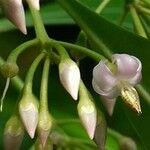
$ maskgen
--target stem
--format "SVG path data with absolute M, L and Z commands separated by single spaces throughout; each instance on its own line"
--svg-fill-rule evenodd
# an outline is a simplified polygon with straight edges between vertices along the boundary
M 68 58 L 70 58 L 66 50 L 59 42 L 55 42 L 55 45 L 53 42 L 53 47 L 56 49 L 60 56 L 61 61 L 62 60 Z M 50 42 L 51 42 L 51 41 L 50 40 Z
M 10 78 L 7 78 L 5 87 L 0 101 L 1 102 L 0 106 L 0 110 L 2 113 L 3 107 L 3 102 L 4 100 L 9 87 L 10 82 Z
M 45 55 L 45 52 L 41 52 L 33 62 L 30 67 L 26 76 L 24 87 L 24 91 L 22 92 L 29 94 L 27 93 L 32 93 L 32 87 L 34 74 L 38 65 Z
M 8 57 L 7 61 L 12 62 L 16 62 L 19 55 L 23 52 L 28 48 L 32 47 L 38 44 L 39 42 L 39 40 L 38 39 L 35 39 L 28 41 L 22 44 L 12 51 Z
M 95 11 L 97 14 L 100 14 L 103 10 L 108 4 L 110 1 L 111 0 L 103 0 L 100 5 L 99 5 Z
M 16 76 L 12 78 L 11 77 L 11 81 L 12 83 L 18 91 L 22 91 L 20 90 L 22 89 L 24 84 L 22 80 L 17 76 Z M 0 57 L 0 66 L 4 63 L 6 62 Z
M 55 43 L 59 43 L 60 44 L 69 50 L 72 50 L 80 52 L 84 54 L 97 61 L 98 62 L 103 59 L 107 59 L 105 57 L 99 54 L 98 53 L 91 50 L 87 48 L 77 45 L 65 42 L 59 41 L 51 41 L 55 46 Z
M 48 82 L 49 72 L 50 64 L 50 60 L 49 56 L 47 56 L 44 64 L 43 70 L 41 83 L 40 98 L 40 106 L 42 109 L 45 108 L 47 109 L 48 107 Z
M 40 41 L 44 44 L 49 37 L 48 36 L 43 23 L 39 10 L 35 9 L 32 5 L 31 3 L 30 5 L 30 0 L 27 0 L 27 2 L 29 6 L 31 13 L 33 21 L 33 23 L 34 25 L 37 38 L 41 40 Z
M 136 10 L 133 5 L 129 5 L 130 10 L 133 20 L 137 33 L 142 36 L 146 38 L 147 38 L 147 36 L 141 22 Z
M 123 11 L 119 17 L 118 22 L 117 20 L 118 24 L 118 25 L 122 25 L 129 11 L 130 10 L 126 8 L 125 7 Z
M 150 10 L 147 8 L 145 8 L 139 5 L 135 5 L 135 6 L 139 12 L 144 13 L 142 14 L 150 15 Z
M 146 90 L 146 88 L 145 90 L 143 86 L 139 84 L 139 85 L 136 86 L 136 88 L 142 97 L 146 100 L 149 105 L 150 103 L 150 95 Z
M 148 0 L 140 0 L 143 2 L 149 7 L 150 7 L 150 1 Z

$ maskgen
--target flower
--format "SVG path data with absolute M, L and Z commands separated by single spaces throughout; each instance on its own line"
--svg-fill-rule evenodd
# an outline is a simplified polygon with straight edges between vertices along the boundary
M 112 57 L 113 63 L 110 64 L 107 60 L 101 60 L 98 65 L 94 67 L 93 72 L 93 77 L 92 84 L 95 91 L 102 96 L 103 102 L 106 107 L 106 108 L 110 115 L 112 114 L 114 105 L 117 97 L 120 95 L 130 107 L 139 113 L 141 113 L 141 111 L 139 99 L 138 94 L 134 87 L 132 87 L 139 83 L 142 77 L 141 73 L 142 67 L 141 63 L 139 59 L 133 56 L 126 54 L 114 54 Z

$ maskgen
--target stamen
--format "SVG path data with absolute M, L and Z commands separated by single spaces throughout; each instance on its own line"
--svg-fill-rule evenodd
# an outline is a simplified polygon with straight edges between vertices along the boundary
M 10 82 L 10 78 L 7 78 L 5 87 L 0 101 L 1 102 L 0 107 L 0 108 L 1 113 L 3 109 L 3 102 L 9 87 Z
M 143 113 L 141 111 L 141 109 L 140 102 L 138 94 L 135 88 L 129 85 L 125 85 L 127 86 L 123 86 L 123 88 L 121 90 L 121 95 L 126 104 L 130 106 L 128 107 L 130 107 L 139 114 Z

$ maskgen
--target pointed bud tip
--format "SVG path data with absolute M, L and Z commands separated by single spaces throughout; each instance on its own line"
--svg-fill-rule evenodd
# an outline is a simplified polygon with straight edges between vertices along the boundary
M 96 126 L 97 114 L 94 107 L 92 106 L 82 106 L 78 108 L 80 118 L 83 124 L 83 125 L 87 131 L 88 134 L 91 140 L 92 138 L 93 140 L 95 131 Z
M 39 135 L 42 146 L 44 147 L 47 141 L 48 135 L 49 137 L 50 130 L 39 129 Z
M 19 112 L 20 111 L 21 118 L 26 129 L 31 138 L 34 138 L 35 132 L 37 126 L 38 120 L 38 112 L 39 111 L 35 110 L 34 106 L 30 105 L 32 106 L 29 106 L 29 108 L 24 108 L 26 109 L 20 108 Z
M 78 98 L 78 94 L 80 79 L 80 72 L 78 67 L 76 63 L 70 59 L 66 59 L 66 60 L 61 61 L 59 65 L 59 74 L 60 80 L 62 84 L 67 91 L 72 97 L 75 100 L 79 99 Z
M 20 31 L 25 35 L 27 35 L 27 31 L 26 27 L 24 28 L 20 28 Z

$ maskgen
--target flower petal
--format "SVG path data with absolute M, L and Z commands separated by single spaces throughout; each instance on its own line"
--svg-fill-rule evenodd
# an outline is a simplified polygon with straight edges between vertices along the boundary
M 105 63 L 107 62 L 105 61 L 100 61 L 98 65 L 94 67 L 93 72 L 93 79 L 98 87 L 101 91 L 108 91 L 112 90 L 112 89 L 116 84 L 116 79 L 115 77 Z
M 119 91 L 118 91 L 117 87 L 115 87 L 108 91 L 104 91 L 100 89 L 98 85 L 96 83 L 94 79 L 92 81 L 93 88 L 95 91 L 96 92 L 101 95 L 106 97 L 110 99 L 114 99 L 115 98 L 119 95 Z
M 137 74 L 140 74 L 141 70 L 142 66 L 141 68 L 141 64 L 140 60 L 133 56 L 131 56 L 127 54 L 115 54 L 113 55 L 114 61 L 115 61 L 117 65 L 118 71 L 117 73 L 118 77 L 122 79 L 123 77 L 124 79 L 133 78 L 135 75 L 136 77 L 137 72 L 140 72 Z M 137 79 L 138 81 L 138 76 Z

